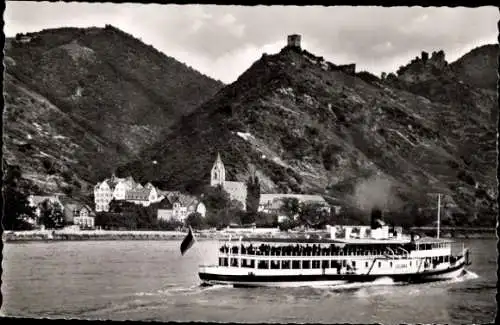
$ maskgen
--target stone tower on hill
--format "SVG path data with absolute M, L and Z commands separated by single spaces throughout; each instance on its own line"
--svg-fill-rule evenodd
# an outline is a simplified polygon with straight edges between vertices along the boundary
M 288 35 L 288 40 L 287 45 L 290 47 L 295 47 L 300 48 L 301 46 L 301 35 L 295 34 L 291 35 Z
M 245 182 L 240 182 L 226 181 L 226 170 L 219 153 L 218 153 L 215 161 L 212 168 L 211 172 L 211 176 L 210 185 L 215 187 L 219 185 L 230 195 L 230 199 L 239 201 L 243 206 L 243 210 L 247 209 L 246 208 L 246 202 L 247 190 Z

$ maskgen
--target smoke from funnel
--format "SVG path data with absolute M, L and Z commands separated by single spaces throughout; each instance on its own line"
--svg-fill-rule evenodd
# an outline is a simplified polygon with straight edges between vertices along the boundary
M 354 200 L 359 209 L 363 211 L 368 212 L 375 208 L 382 210 L 383 209 L 390 209 L 397 208 L 401 204 L 393 192 L 392 184 L 390 180 L 381 176 L 376 176 L 361 181 L 356 184 L 354 191 Z

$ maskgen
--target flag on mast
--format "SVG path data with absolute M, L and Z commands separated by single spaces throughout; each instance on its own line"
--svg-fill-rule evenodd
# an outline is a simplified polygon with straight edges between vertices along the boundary
M 188 233 L 182 242 L 180 247 L 181 255 L 184 255 L 187 250 L 194 244 L 195 240 L 195 238 L 190 225 L 189 227 L 189 231 Z

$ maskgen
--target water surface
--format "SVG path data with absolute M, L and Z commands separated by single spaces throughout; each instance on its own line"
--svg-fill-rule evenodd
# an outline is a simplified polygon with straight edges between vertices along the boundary
M 234 288 L 226 286 L 200 287 L 197 272 L 197 264 L 216 263 L 216 241 L 197 242 L 183 257 L 179 253 L 179 241 L 103 241 L 8 243 L 4 246 L 2 295 L 4 299 L 1 313 L 7 316 L 126 320 L 251 322 L 381 323 L 386 324 L 413 323 L 442 323 L 453 324 L 493 322 L 496 311 L 496 276 L 497 262 L 496 240 L 465 240 L 471 251 L 473 264 L 469 267 L 466 276 L 459 279 L 425 284 L 401 285 L 382 279 L 373 283 L 350 284 L 335 288 Z

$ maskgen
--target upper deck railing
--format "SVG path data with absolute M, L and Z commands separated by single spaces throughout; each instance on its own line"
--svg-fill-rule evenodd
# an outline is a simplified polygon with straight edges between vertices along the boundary
M 429 238 L 424 238 L 412 242 L 410 241 L 403 242 L 391 241 L 383 242 L 377 241 L 375 245 L 369 242 L 350 243 L 335 241 L 313 241 L 305 239 L 288 239 L 290 240 L 276 239 L 272 240 L 266 239 L 239 239 L 236 241 L 220 241 L 219 254 L 238 255 L 263 256 L 362 256 L 385 255 L 397 256 L 410 254 L 411 251 L 423 251 L 437 249 L 451 249 L 452 241 Z

